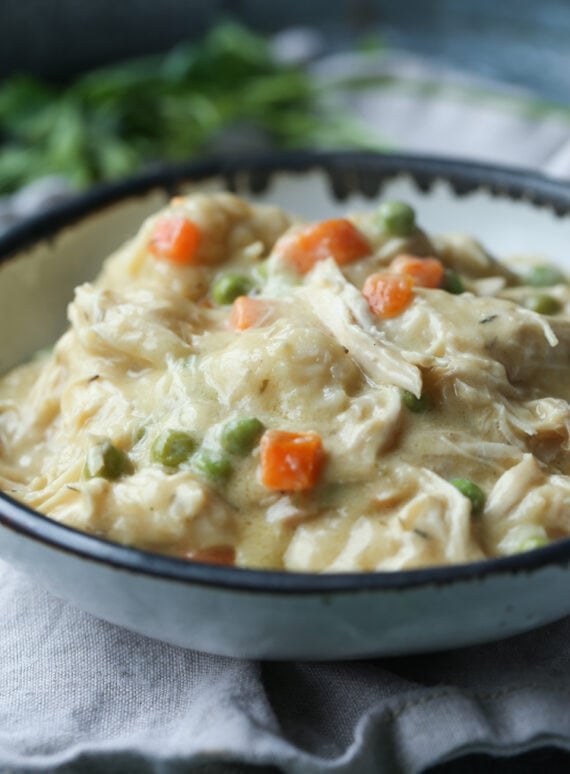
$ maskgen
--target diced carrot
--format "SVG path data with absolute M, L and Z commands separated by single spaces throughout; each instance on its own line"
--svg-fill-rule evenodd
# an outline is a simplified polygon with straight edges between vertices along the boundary
M 233 546 L 217 545 L 206 548 L 198 549 L 189 552 L 183 557 L 187 560 L 221 565 L 227 566 L 231 566 L 235 564 L 235 550 Z
M 261 438 L 261 479 L 263 484 L 270 489 L 282 491 L 301 491 L 311 489 L 317 484 L 324 458 L 324 454 L 321 437 L 313 432 L 306 432 L 302 433 L 274 430 L 267 430 Z
M 168 260 L 178 264 L 194 264 L 202 236 L 200 228 L 193 222 L 184 216 L 173 215 L 164 217 L 156 222 L 150 239 L 149 250 L 155 257 Z
M 412 301 L 414 281 L 410 275 L 404 274 L 400 275 L 381 272 L 368 276 L 363 287 L 362 292 L 367 301 L 372 312 L 379 317 L 388 318 L 396 316 L 402 313 Z
M 371 246 L 362 233 L 347 219 L 339 218 L 319 222 L 285 234 L 276 244 L 274 250 L 289 266 L 301 274 L 307 274 L 318 261 L 332 257 L 338 265 L 344 265 L 357 260 L 371 253 Z
M 439 288 L 442 283 L 444 275 L 444 267 L 440 260 L 428 257 L 424 258 L 406 254 L 400 254 L 394 258 L 389 267 L 388 271 L 392 273 L 407 275 L 411 276 L 417 286 L 429 288 Z
M 268 307 L 267 303 L 260 299 L 253 298 L 246 296 L 240 296 L 233 302 L 228 321 L 229 327 L 235 330 L 245 330 L 261 323 L 268 313 Z

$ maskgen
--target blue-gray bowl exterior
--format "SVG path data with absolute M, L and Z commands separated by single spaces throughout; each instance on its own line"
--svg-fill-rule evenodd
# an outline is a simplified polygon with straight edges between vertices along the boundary
M 515 634 L 554 620 L 570 612 L 570 539 L 521 555 L 465 565 L 385 573 L 309 574 L 251 570 L 187 562 L 122 546 L 62 526 L 0 492 L 0 556 L 31 575 L 56 594 L 99 617 L 136 631 L 174 644 L 236 657 L 334 659 L 410 653 L 467 645 Z M 302 176 L 318 171 L 327 180 L 332 200 L 343 200 L 355 193 L 374 199 L 386 182 L 404 174 L 423 192 L 444 181 L 458 197 L 481 190 L 498 200 L 517 200 L 556 212 L 562 229 L 570 212 L 570 190 L 567 185 L 530 173 L 441 159 L 361 153 L 330 153 L 302 152 L 241 159 L 237 161 L 215 160 L 161 169 L 136 178 L 92 190 L 67 204 L 20 225 L 0 239 L 0 262 L 16 260 L 34 246 L 71 230 L 96 213 L 104 216 L 125 201 L 136 201 L 157 190 L 171 197 L 189 184 L 220 178 L 229 190 L 247 190 L 257 195 L 269 189 L 277 176 L 295 174 L 302 185 Z

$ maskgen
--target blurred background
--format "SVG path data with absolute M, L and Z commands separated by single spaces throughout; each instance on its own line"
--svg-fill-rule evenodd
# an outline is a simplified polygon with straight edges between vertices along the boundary
M 342 49 L 361 36 L 377 33 L 388 46 L 416 51 L 444 64 L 451 64 L 477 73 L 535 89 L 550 99 L 568 101 L 570 84 L 570 9 L 566 0 L 511 0 L 503 4 L 492 0 L 419 0 L 403 3 L 398 0 L 323 0 L 276 2 L 264 0 L 161 0 L 160 4 L 141 0 L 25 0 L 3 0 L 0 9 L 0 22 L 3 32 L 0 53 L 0 71 L 3 75 L 24 69 L 49 78 L 67 79 L 75 73 L 127 57 L 165 50 L 183 40 L 201 38 L 219 18 L 234 17 L 259 33 L 273 35 L 285 28 L 303 25 L 318 28 L 331 48 Z
M 154 165 L 213 154 L 233 154 L 275 148 L 362 148 L 453 156 L 534 169 L 570 180 L 570 4 L 567 0 L 509 0 L 508 4 L 489 0 L 324 0 L 273 2 L 262 0 L 160 0 L 2 0 L 0 7 L 0 228 L 7 228 L 22 217 L 94 183 L 135 173 Z

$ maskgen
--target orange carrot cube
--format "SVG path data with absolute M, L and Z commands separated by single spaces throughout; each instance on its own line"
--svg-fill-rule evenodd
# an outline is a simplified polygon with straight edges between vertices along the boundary
M 276 243 L 274 251 L 281 256 L 288 265 L 300 274 L 307 274 L 318 261 L 332 257 L 338 265 L 344 265 L 357 260 L 371 253 L 371 247 L 364 235 L 348 220 L 343 218 L 338 218 L 315 223 L 286 234 Z
M 233 302 L 228 321 L 228 326 L 234 330 L 245 330 L 255 326 L 261 324 L 267 316 L 269 310 L 267 303 L 260 299 L 253 298 L 246 296 L 240 296 Z
M 191 561 L 201 562 L 215 564 L 225 566 L 233 566 L 235 563 L 235 550 L 233 546 L 220 545 L 216 545 L 206 548 L 196 549 L 185 554 L 184 558 Z
M 202 236 L 200 228 L 185 216 L 174 215 L 164 217 L 157 221 L 152 232 L 149 245 L 149 250 L 156 258 L 165 259 L 177 264 L 194 264 Z
M 435 258 L 423 258 L 405 254 L 400 254 L 394 258 L 389 267 L 389 272 L 397 274 L 408 275 L 413 278 L 415 285 L 428 288 L 439 288 L 442 283 L 444 275 L 444 267 L 441 261 Z
M 321 437 L 313 432 L 300 433 L 275 430 L 269 430 L 264 433 L 261 440 L 261 479 L 263 484 L 270 489 L 282 491 L 304 491 L 312 488 L 317 484 L 324 459 L 324 454 Z
M 362 291 L 373 314 L 381 318 L 390 318 L 399 315 L 406 309 L 413 299 L 413 292 L 414 280 L 410 275 L 404 274 L 400 275 L 381 272 L 370 275 L 365 281 Z

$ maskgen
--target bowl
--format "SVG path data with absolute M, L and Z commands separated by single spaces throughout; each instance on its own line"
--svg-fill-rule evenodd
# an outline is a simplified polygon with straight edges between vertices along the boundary
M 386 573 L 307 574 L 243 569 L 188 562 L 119 545 L 63 526 L 0 493 L 0 556 L 27 573 L 57 595 L 96 616 L 145 635 L 177 645 L 229 656 L 268 659 L 343 659 L 430 651 L 495 640 L 545 624 L 570 613 L 570 539 L 519 555 L 463 565 Z M 0 239 L 0 372 L 5 372 L 57 338 L 66 327 L 65 311 L 75 285 L 95 276 L 103 259 L 136 230 L 143 219 L 174 195 L 197 190 L 233 190 L 255 201 L 272 202 L 310 218 L 331 217 L 346 210 L 372 208 L 380 195 L 409 201 L 419 212 L 428 231 L 462 230 L 476 235 L 500 256 L 522 250 L 562 263 L 568 259 L 568 235 L 570 228 L 570 187 L 535 174 L 452 160 L 376 154 L 299 152 L 226 161 L 214 160 L 168 168 L 93 190 L 48 213 L 20 225 Z

